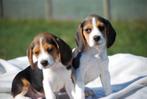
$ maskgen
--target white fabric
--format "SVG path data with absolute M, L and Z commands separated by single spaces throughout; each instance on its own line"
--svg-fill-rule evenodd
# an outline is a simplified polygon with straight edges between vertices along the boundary
M 103 89 L 101 87 L 99 79 L 96 80 L 87 85 L 87 86 L 92 88 L 96 94 L 96 97 L 99 98 L 110 99 L 117 99 L 119 95 L 121 98 L 132 99 L 147 99 L 147 75 L 147 58 L 145 57 L 137 56 L 129 54 L 114 54 L 116 55 L 109 56 L 109 66 L 111 77 L 112 86 L 113 92 L 112 94 L 106 97 L 104 97 Z M 12 98 L 9 93 L 11 93 L 10 92 L 12 81 L 15 76 L 18 72 L 22 70 L 27 66 L 29 65 L 28 60 L 26 56 L 22 57 L 21 57 L 10 60 L 7 61 L 7 60 L 0 59 L 0 99 L 12 99 Z

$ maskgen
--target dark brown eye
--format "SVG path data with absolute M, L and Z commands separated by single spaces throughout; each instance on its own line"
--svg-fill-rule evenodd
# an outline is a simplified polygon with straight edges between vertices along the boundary
M 35 51 L 34 54 L 37 55 L 39 54 L 39 51 Z
M 86 28 L 84 31 L 88 33 L 89 33 L 93 30 L 90 28 Z
M 105 27 L 103 26 L 98 26 L 98 27 L 100 31 L 104 31 Z
M 53 48 L 48 48 L 47 50 L 48 52 L 52 52 L 53 50 Z

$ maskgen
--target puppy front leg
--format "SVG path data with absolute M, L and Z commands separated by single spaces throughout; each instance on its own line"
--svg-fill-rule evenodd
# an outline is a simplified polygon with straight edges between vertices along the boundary
M 85 99 L 85 93 L 84 92 L 85 88 L 84 77 L 82 77 L 80 69 L 77 69 L 76 73 L 75 74 L 75 99 Z
M 43 80 L 43 86 L 45 94 L 46 99 L 56 99 L 56 97 L 54 93 L 48 80 Z
M 70 78 L 69 79 L 71 80 L 67 80 L 65 86 L 66 91 L 68 95 L 70 98 L 71 99 L 77 99 L 73 97 L 75 96 L 75 94 L 74 85 Z
M 103 71 L 100 76 L 100 77 L 102 84 L 103 87 L 105 92 L 105 95 L 107 95 L 111 94 L 112 91 L 111 86 L 110 74 L 109 71 Z
M 85 85 L 81 82 L 76 82 L 75 89 L 75 99 L 85 99 L 84 86 Z

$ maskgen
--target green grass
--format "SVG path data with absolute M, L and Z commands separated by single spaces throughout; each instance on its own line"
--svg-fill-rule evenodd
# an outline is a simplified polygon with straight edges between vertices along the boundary
M 75 33 L 79 22 L 75 21 L 55 21 L 35 20 L 18 20 L 0 20 L 0 58 L 9 59 L 21 56 L 26 55 L 26 50 L 33 38 L 37 33 L 44 32 L 50 32 L 60 37 L 66 41 L 72 48 L 75 46 L 74 37 L 75 39 Z M 113 26 L 115 29 L 117 33 L 117 38 L 115 44 L 109 50 L 109 54 L 122 53 L 130 53 L 138 55 L 147 56 L 147 50 L 146 52 L 147 47 L 147 43 L 146 45 L 147 39 L 147 30 L 146 25 L 147 27 L 147 22 L 135 21 L 131 22 L 113 22 Z
M 113 54 L 116 53 L 130 53 L 143 56 L 147 56 L 147 22 L 139 21 L 133 21 L 129 22 L 115 22 L 113 23 L 116 31 L 117 32 L 117 36 L 116 41 L 114 45 L 110 50 L 109 48 L 109 52 Z

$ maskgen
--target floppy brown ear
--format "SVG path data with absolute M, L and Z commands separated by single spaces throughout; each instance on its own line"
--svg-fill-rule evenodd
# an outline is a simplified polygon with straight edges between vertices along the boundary
M 76 43 L 78 47 L 79 51 L 83 51 L 85 48 L 86 44 L 85 39 L 83 35 L 83 27 L 85 22 L 83 21 L 78 27 L 76 34 Z
M 27 53 L 28 59 L 32 69 L 36 68 L 35 67 L 35 64 L 33 62 L 33 45 L 34 47 L 33 43 L 31 43 L 27 50 Z
M 112 46 L 114 42 L 116 37 L 116 33 L 111 24 L 107 19 L 106 22 L 106 29 L 107 43 L 107 48 L 111 47 Z
M 69 45 L 66 44 L 68 43 L 66 43 L 62 40 L 60 38 L 56 38 L 56 40 L 55 41 L 58 48 L 60 52 L 60 57 L 62 64 L 67 66 L 71 64 L 72 60 L 72 51 Z

